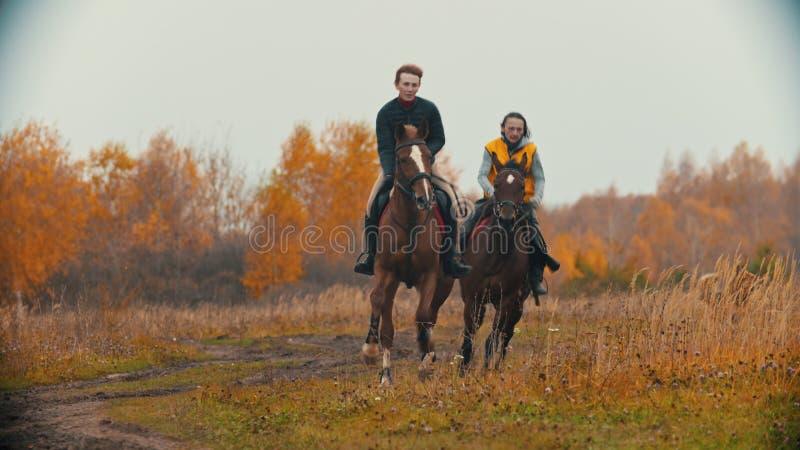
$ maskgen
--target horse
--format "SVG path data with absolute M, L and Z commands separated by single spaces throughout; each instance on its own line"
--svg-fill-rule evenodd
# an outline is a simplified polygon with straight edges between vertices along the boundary
M 498 368 L 505 355 L 516 325 L 522 316 L 524 303 L 531 291 L 526 280 L 530 248 L 528 243 L 535 229 L 528 224 L 524 208 L 526 154 L 519 164 L 511 159 L 504 167 L 492 153 L 493 162 L 498 169 L 494 182 L 494 193 L 490 205 L 483 209 L 483 217 L 480 217 L 464 251 L 465 262 L 473 267 L 469 275 L 459 280 L 464 308 L 464 328 L 459 367 L 462 375 L 466 373 L 472 360 L 474 335 L 483 322 L 487 304 L 491 303 L 495 309 L 495 315 L 490 333 L 486 341 L 484 366 L 487 370 L 499 346 L 500 353 L 494 367 Z M 535 302 L 539 304 L 538 296 L 534 294 Z
M 419 378 L 422 382 L 430 376 L 435 355 L 431 337 L 432 329 L 436 322 L 439 309 L 450 294 L 454 280 L 443 273 L 440 262 L 445 234 L 443 227 L 444 222 L 436 204 L 436 198 L 431 181 L 431 153 L 425 142 L 428 132 L 427 122 L 423 122 L 419 128 L 409 125 L 400 124 L 395 128 L 396 153 L 393 189 L 390 194 L 389 202 L 378 223 L 378 243 L 375 262 L 375 284 L 370 295 L 371 310 L 369 329 L 361 351 L 367 364 L 374 364 L 382 349 L 382 368 L 380 376 L 380 385 L 393 384 L 391 357 L 394 335 L 394 327 L 392 315 L 394 298 L 401 281 L 409 288 L 415 288 L 419 297 L 416 313 L 417 341 L 420 354 Z

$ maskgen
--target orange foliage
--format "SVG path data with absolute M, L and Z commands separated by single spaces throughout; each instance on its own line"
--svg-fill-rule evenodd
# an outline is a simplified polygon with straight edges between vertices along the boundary
M 638 271 L 642 269 L 647 269 L 647 277 L 658 275 L 655 272 L 657 264 L 653 251 L 648 240 L 638 235 L 634 235 L 630 240 L 626 254 L 626 264 L 627 268 L 633 271 Z
M 245 273 L 241 281 L 252 297 L 259 297 L 266 288 L 279 284 L 295 282 L 303 275 L 301 236 L 308 223 L 309 215 L 306 205 L 316 195 L 312 182 L 315 176 L 311 162 L 318 160 L 324 164 L 324 160 L 319 158 L 315 142 L 309 128 L 302 124 L 296 126 L 292 134 L 282 146 L 283 153 L 278 167 L 272 172 L 271 179 L 256 195 L 255 202 L 258 218 L 258 223 L 251 233 L 248 251 L 245 257 Z
M 594 275 L 602 278 L 606 276 L 608 272 L 608 262 L 606 258 L 603 241 L 590 230 L 580 238 L 580 246 L 576 257 L 577 261 L 576 264 L 578 268 L 582 273 L 580 277 L 587 275 L 589 271 Z
M 325 160 L 330 162 L 329 173 L 319 173 L 319 191 L 324 193 L 309 203 L 313 223 L 322 227 L 327 256 L 334 257 L 341 256 L 330 247 L 330 233 L 335 227 L 344 226 L 354 231 L 359 230 L 362 225 L 365 204 L 379 168 L 376 152 L 376 137 L 371 127 L 363 122 L 353 122 L 343 121 L 329 124 L 321 136 L 322 154 L 326 156 Z M 315 167 L 316 172 L 326 168 L 321 165 Z
M 88 187 L 80 178 L 81 165 L 71 163 L 56 131 L 40 124 L 31 123 L 21 129 L 16 128 L 0 136 L 0 292 L 8 294 L 15 293 L 28 294 L 61 267 L 64 262 L 75 257 L 84 233 L 89 214 L 86 205 Z
M 669 204 L 653 196 L 648 202 L 640 214 L 636 223 L 636 234 L 647 240 L 650 248 L 656 257 L 650 274 L 656 274 L 672 265 L 677 261 L 682 261 L 685 254 L 685 242 L 675 225 L 675 212 Z
M 132 195 L 132 234 L 135 245 L 152 252 L 160 252 L 170 250 L 176 253 L 184 249 L 200 251 L 209 247 L 211 240 L 209 220 L 211 215 L 205 200 L 205 187 L 203 177 L 199 170 L 196 157 L 190 148 L 179 148 L 173 139 L 169 138 L 166 132 L 160 132 L 151 139 L 148 148 L 138 161 L 132 180 L 136 190 Z
M 554 280 L 558 283 L 562 283 L 565 281 L 578 278 L 583 275 L 577 267 L 577 255 L 579 251 L 579 246 L 576 240 L 569 233 L 558 233 L 549 245 L 551 255 L 560 262 L 561 266 L 560 270 L 554 274 Z
M 302 247 L 298 236 L 307 223 L 307 214 L 303 205 L 285 185 L 274 182 L 264 188 L 257 196 L 261 212 L 260 227 L 251 234 L 249 251 L 245 255 L 246 270 L 242 282 L 250 296 L 257 298 L 269 287 L 280 284 L 296 282 L 303 274 L 302 261 Z
M 119 252 L 125 244 L 128 232 L 130 208 L 134 192 L 131 182 L 131 177 L 136 166 L 136 161 L 128 153 L 122 144 L 110 143 L 97 150 L 90 151 L 87 169 L 94 201 L 92 205 L 92 217 L 89 225 L 92 238 L 86 241 L 87 250 L 99 253 L 112 252 Z
M 363 217 L 363 208 L 379 168 L 374 131 L 364 122 L 341 121 L 329 124 L 322 134 L 318 146 L 309 127 L 303 124 L 298 125 L 283 145 L 281 159 L 268 184 L 262 188 L 256 199 L 260 225 L 268 228 L 274 224 L 277 238 L 283 241 L 281 246 L 269 246 L 267 251 L 256 251 L 252 246 L 246 258 L 246 270 L 243 282 L 252 296 L 257 297 L 269 286 L 298 280 L 303 274 L 304 256 L 322 255 L 329 260 L 351 255 L 349 249 L 344 252 L 334 246 L 332 234 L 345 230 L 352 243 L 360 235 Z M 296 231 L 281 238 L 281 233 L 289 227 L 296 227 Z M 313 239 L 305 246 L 300 245 L 300 239 Z

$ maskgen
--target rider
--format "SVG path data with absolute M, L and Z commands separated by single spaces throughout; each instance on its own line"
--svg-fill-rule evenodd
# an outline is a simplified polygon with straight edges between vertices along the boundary
M 462 233 L 462 248 L 465 248 L 466 239 L 472 232 L 477 220 L 481 217 L 484 210 L 494 192 L 493 183 L 499 168 L 495 167 L 491 155 L 495 154 L 500 164 L 505 164 L 510 158 L 521 164 L 523 155 L 527 155 L 527 166 L 523 168 L 529 173 L 525 180 L 524 208 L 535 231 L 534 237 L 531 243 L 534 248 L 529 254 L 528 280 L 532 291 L 537 295 L 543 295 L 548 292 L 543 283 L 544 268 L 546 264 L 554 273 L 561 265 L 547 253 L 547 247 L 543 239 L 535 211 L 541 206 L 544 191 L 545 179 L 540 157 L 535 144 L 529 140 L 530 134 L 526 120 L 520 113 L 512 112 L 504 116 L 501 126 L 501 136 L 486 144 L 482 162 L 478 175 L 478 181 L 484 191 L 484 197 L 476 202 L 473 213 L 465 223 Z
M 365 239 L 368 247 L 359 257 L 354 269 L 355 272 L 368 275 L 374 275 L 374 263 L 377 246 L 377 228 L 381 212 L 388 199 L 388 194 L 394 182 L 395 148 L 394 130 L 398 122 L 419 127 L 423 121 L 427 121 L 429 128 L 429 134 L 425 141 L 434 158 L 445 143 L 445 135 L 439 111 L 434 103 L 416 95 L 420 87 L 423 70 L 414 64 L 406 64 L 397 69 L 394 83 L 399 95 L 384 105 L 378 113 L 376 121 L 377 147 L 382 171 L 375 182 L 368 200 L 365 218 Z M 443 187 L 444 181 L 434 175 L 432 181 L 438 197 L 447 204 L 440 203 L 447 233 L 443 257 L 443 267 L 446 274 L 455 278 L 460 278 L 466 275 L 471 268 L 461 263 L 457 257 L 458 228 L 449 188 Z

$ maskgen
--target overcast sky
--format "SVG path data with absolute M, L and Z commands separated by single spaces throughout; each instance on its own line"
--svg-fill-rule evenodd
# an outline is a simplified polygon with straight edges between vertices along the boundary
M 463 172 L 460 183 L 463 190 L 477 190 L 476 174 L 484 144 L 498 135 L 500 118 L 512 109 L 526 115 L 541 154 L 547 180 L 545 204 L 562 204 L 615 185 L 620 193 L 652 193 L 666 153 L 675 158 L 688 149 L 702 165 L 713 155 L 724 159 L 740 140 L 764 149 L 772 164 L 791 163 L 800 153 L 800 5 L 792 0 L 550 1 L 445 1 L 437 0 L 241 1 L 115 0 L 0 2 L 0 132 L 35 118 L 58 128 L 77 159 L 110 140 L 122 141 L 138 155 L 155 132 L 168 127 L 181 144 L 228 146 L 253 179 L 276 164 L 282 144 L 297 121 L 306 121 L 318 132 L 332 119 L 373 120 L 379 107 L 396 95 L 392 81 L 397 66 L 412 61 L 426 70 L 419 95 L 434 101 L 441 111 L 447 137 L 446 149 Z

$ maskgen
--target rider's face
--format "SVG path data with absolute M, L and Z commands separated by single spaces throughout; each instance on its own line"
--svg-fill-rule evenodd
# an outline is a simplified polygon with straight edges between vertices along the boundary
M 409 102 L 414 100 L 419 89 L 420 85 L 420 77 L 409 73 L 401 73 L 398 81 L 395 85 L 399 93 L 399 97 L 404 101 Z
M 524 132 L 525 125 L 522 119 L 512 117 L 506 118 L 505 124 L 501 128 L 501 132 L 505 135 L 507 140 L 512 143 L 517 143 L 521 138 Z

